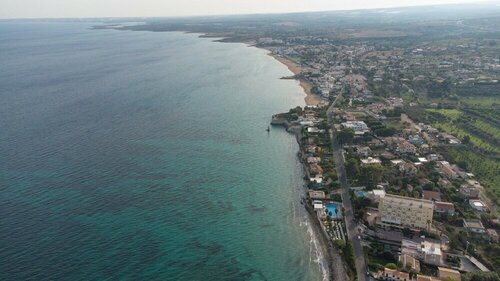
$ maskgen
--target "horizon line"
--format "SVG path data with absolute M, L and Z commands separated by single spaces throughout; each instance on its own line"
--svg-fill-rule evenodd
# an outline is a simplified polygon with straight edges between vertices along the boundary
M 311 13 L 345 12 L 356 11 L 365 11 L 387 9 L 400 9 L 405 8 L 428 7 L 456 6 L 474 4 L 497 4 L 500 8 L 500 0 L 466 0 L 453 3 L 432 4 L 393 6 L 379 7 L 367 8 L 347 9 L 317 10 L 294 11 L 284 12 L 265 12 L 223 14 L 201 14 L 189 15 L 167 16 L 138 16 L 86 16 L 74 17 L 70 16 L 66 17 L 63 16 L 59 17 L 34 17 L 4 18 L 0 17 L 0 21 L 19 20 L 80 20 L 103 19 L 178 19 L 212 17 L 250 16 L 269 15 L 279 15 Z

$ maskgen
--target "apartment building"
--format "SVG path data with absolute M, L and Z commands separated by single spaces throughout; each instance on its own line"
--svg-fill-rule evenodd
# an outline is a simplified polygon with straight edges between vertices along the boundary
M 404 228 L 406 227 L 414 229 L 429 229 L 432 223 L 434 206 L 432 201 L 428 200 L 387 194 L 379 201 L 379 219 L 378 223 L 383 226 L 390 226 Z

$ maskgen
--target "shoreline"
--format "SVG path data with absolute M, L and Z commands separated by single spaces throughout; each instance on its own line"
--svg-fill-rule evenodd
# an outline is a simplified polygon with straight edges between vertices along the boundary
M 290 79 L 297 80 L 305 95 L 304 99 L 306 106 L 317 106 L 323 104 L 326 102 L 318 96 L 312 93 L 312 86 L 308 81 L 296 77 L 302 72 L 302 67 L 296 63 L 286 58 L 273 54 L 271 50 L 259 47 L 250 42 L 229 41 L 228 38 L 221 34 L 216 34 L 192 32 L 183 31 L 187 33 L 199 34 L 199 38 L 214 38 L 213 42 L 224 43 L 242 43 L 249 47 L 253 47 L 266 50 L 268 55 L 284 65 L 295 75 L 291 77 L 282 77 L 282 79 Z M 329 238 L 322 228 L 320 222 L 314 212 L 311 212 L 310 208 L 303 206 L 306 210 L 313 234 L 319 244 L 318 250 L 320 250 L 328 263 L 326 268 L 327 272 L 321 272 L 329 280 L 337 280 L 342 281 L 341 272 L 343 268 L 342 262 L 340 257 L 329 240 Z M 303 145 L 300 139 L 300 134 L 292 133 L 294 134 L 299 145 L 299 154 L 302 151 Z M 124 30 L 137 31 L 129 28 L 110 28 L 117 30 Z M 300 161 L 303 168 L 305 168 L 304 162 Z M 306 189 L 304 189 L 302 195 L 306 195 Z M 155 32 L 159 32 L 161 31 L 148 30 Z M 165 32 L 173 32 L 173 30 Z
M 278 61 L 283 64 L 293 73 L 295 77 L 285 77 L 299 81 L 299 84 L 303 90 L 305 95 L 305 102 L 307 106 L 316 106 L 320 105 L 323 101 L 320 97 L 312 93 L 312 85 L 307 81 L 301 78 L 296 78 L 296 76 L 300 74 L 302 70 L 302 67 L 296 63 L 286 58 L 273 54 L 271 51 L 267 54 L 272 57 Z

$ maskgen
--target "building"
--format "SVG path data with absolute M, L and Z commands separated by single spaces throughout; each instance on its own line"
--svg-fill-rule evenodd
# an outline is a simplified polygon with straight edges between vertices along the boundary
M 439 169 L 440 167 L 440 172 L 444 175 L 449 179 L 455 179 L 459 177 L 458 173 L 452 168 L 449 162 L 445 161 L 439 161 L 438 164 Z
M 363 166 L 374 165 L 381 164 L 381 160 L 377 158 L 376 158 L 369 157 L 365 159 L 361 159 L 361 165 Z
M 488 209 L 487 205 L 480 200 L 476 199 L 471 199 L 470 201 L 469 199 L 469 204 L 475 211 L 484 212 L 488 211 Z
M 319 157 L 308 157 L 307 159 L 307 163 L 310 164 L 316 164 L 321 162 L 321 158 Z
M 309 189 L 308 194 L 311 199 L 325 199 L 326 197 L 325 192 L 323 191 L 310 190 Z
M 424 275 L 419 275 L 421 274 L 417 275 L 416 281 L 443 281 L 435 277 Z
M 449 202 L 435 202 L 434 206 L 434 210 L 436 213 L 443 214 L 454 215 L 455 213 L 455 211 L 454 204 Z
M 418 171 L 417 166 L 416 168 L 414 164 L 408 162 L 404 162 L 398 165 L 398 169 L 403 176 L 405 177 L 412 176 L 416 175 Z
M 441 196 L 440 192 L 434 191 L 430 191 L 424 190 L 423 193 L 423 199 L 435 201 L 441 201 Z
M 363 217 L 364 221 L 369 225 L 372 226 L 376 224 L 377 219 L 379 215 L 379 213 L 377 209 L 368 207 Z
M 381 198 L 384 198 L 386 194 L 384 189 L 375 189 L 371 191 L 369 191 L 366 193 L 366 197 L 376 202 L 379 202 Z
M 356 152 L 356 154 L 360 156 L 361 157 L 365 157 L 365 158 L 369 156 L 371 153 L 372 152 L 370 148 L 366 146 L 362 146 L 364 147 L 357 147 Z
M 442 262 L 443 258 L 443 254 L 441 250 L 441 245 L 442 244 L 429 241 L 425 241 L 421 243 L 421 251 L 423 260 L 425 263 L 437 265 L 440 265 L 444 262 Z
M 321 166 L 315 163 L 311 164 L 310 163 L 309 169 L 311 174 L 317 175 L 321 175 L 323 174 L 323 170 Z
M 480 234 L 484 234 L 486 231 L 483 225 L 480 220 L 464 220 L 463 225 L 464 223 L 464 228 L 465 228 L 470 232 Z
M 380 217 L 379 224 L 386 226 L 390 226 L 402 228 L 406 227 L 414 229 L 429 229 L 432 223 L 434 206 L 433 202 L 429 200 L 386 194 L 384 198 L 379 201 L 379 209 Z
M 495 243 L 499 241 L 499 236 L 496 230 L 494 229 L 487 229 L 486 232 L 487 234 L 490 239 L 490 241 L 495 242 Z
M 401 254 L 399 257 L 399 262 L 407 269 L 412 270 L 416 272 L 420 272 L 420 262 L 416 259 L 410 255 L 406 254 Z
M 369 131 L 369 129 L 365 122 L 363 121 L 348 121 L 341 124 L 343 128 L 348 129 L 352 129 L 357 134 L 362 134 Z
M 384 268 L 384 270 L 380 279 L 388 281 L 409 281 L 411 280 L 409 275 L 408 273 L 390 269 L 388 268 Z
M 412 144 L 405 140 L 401 141 L 397 144 L 397 146 L 396 151 L 400 153 L 409 154 L 414 154 L 417 152 L 417 148 Z
M 440 280 L 448 280 L 461 281 L 461 275 L 459 271 L 451 269 L 440 267 L 438 267 L 438 276 Z
M 462 186 L 459 191 L 461 195 L 465 198 L 470 199 L 475 199 L 479 198 L 480 193 L 480 189 L 476 187 L 466 186 Z

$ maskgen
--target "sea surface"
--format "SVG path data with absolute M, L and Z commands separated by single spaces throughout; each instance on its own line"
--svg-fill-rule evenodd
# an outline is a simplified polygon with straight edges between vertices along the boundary
M 291 74 L 287 68 L 268 56 L 266 51 L 240 44 L 217 43 L 194 34 L 141 32 L 91 29 L 91 23 L 53 22 L 17 22 L 0 22 L 0 280 L 319 280 L 324 277 L 320 266 L 324 260 L 318 253 L 306 214 L 299 202 L 303 192 L 302 170 L 296 155 L 298 146 L 293 136 L 278 127 L 266 132 L 271 115 L 304 103 L 304 94 L 296 81 L 278 79 Z

